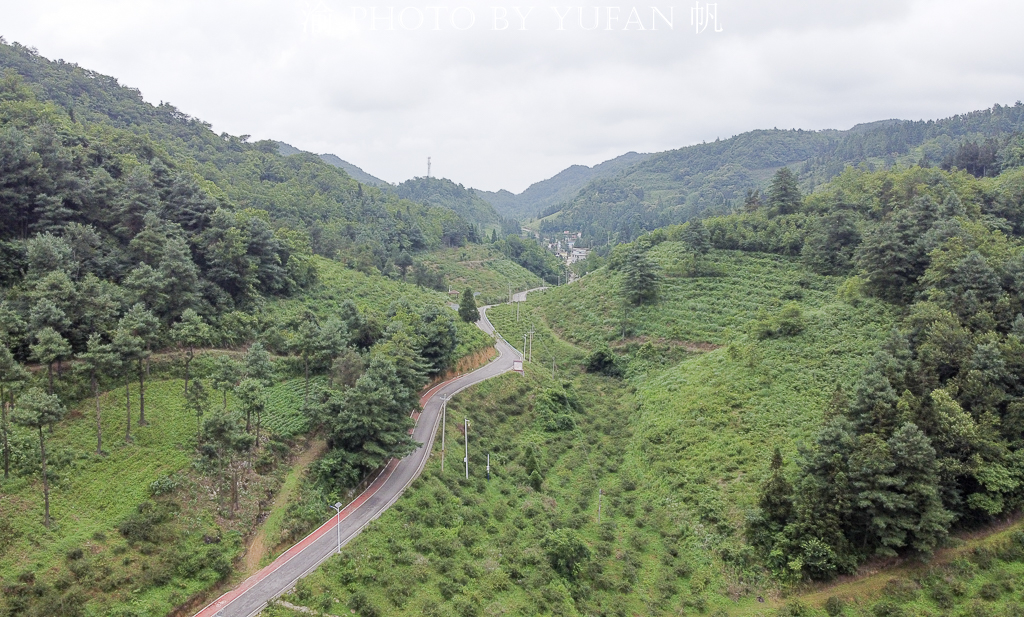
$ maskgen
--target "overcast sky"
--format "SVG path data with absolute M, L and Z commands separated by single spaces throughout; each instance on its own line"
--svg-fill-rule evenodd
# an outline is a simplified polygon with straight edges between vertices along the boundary
M 432 156 L 433 174 L 483 189 L 518 192 L 574 163 L 592 165 L 629 151 L 662 151 L 760 128 L 848 128 L 857 123 L 889 118 L 930 119 L 1024 99 L 1023 1 L 813 0 L 619 3 L 552 5 L 519 0 L 518 11 L 501 0 L 302 2 L 193 2 L 0 0 L 0 36 L 37 48 L 46 57 L 74 62 L 139 88 L 148 102 L 166 101 L 228 133 L 281 140 L 308 151 L 333 153 L 392 183 L 426 174 L 426 156 Z

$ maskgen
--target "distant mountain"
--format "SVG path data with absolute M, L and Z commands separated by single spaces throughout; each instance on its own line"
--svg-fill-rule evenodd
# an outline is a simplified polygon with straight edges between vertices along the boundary
M 539 212 L 572 199 L 588 182 L 616 175 L 629 166 L 646 160 L 652 155 L 630 152 L 592 167 L 581 165 L 574 165 L 545 180 L 535 183 L 518 195 L 505 190 L 494 192 L 478 191 L 479 195 L 493 205 L 496 211 L 503 216 L 518 219 L 532 218 Z
M 961 157 L 994 155 L 1012 133 L 1024 131 L 1024 104 L 1019 102 L 1012 106 L 1000 106 L 933 121 L 885 120 L 858 125 L 848 130 L 755 130 L 731 138 L 649 155 L 615 174 L 593 178 L 571 200 L 555 202 L 538 215 L 549 218 L 541 228 L 547 231 L 569 229 L 582 231 L 586 240 L 595 243 L 628 241 L 649 230 L 704 215 L 727 213 L 742 205 L 749 191 L 764 190 L 777 169 L 787 165 L 797 173 L 806 192 L 838 175 L 849 165 L 879 168 L 912 164 L 954 166 L 971 171 L 971 161 L 960 162 Z
M 359 167 L 344 160 L 333 154 L 326 153 L 317 155 L 322 160 L 328 164 L 343 170 L 351 177 L 359 182 L 376 186 L 382 186 L 389 185 L 389 183 L 367 173 Z M 278 152 L 285 157 L 304 152 L 286 143 L 278 141 Z
M 464 219 L 483 228 L 500 226 L 502 218 L 491 205 L 480 196 L 481 191 L 465 187 L 450 180 L 441 178 L 416 177 L 395 186 L 389 190 L 399 197 L 427 205 L 448 208 Z

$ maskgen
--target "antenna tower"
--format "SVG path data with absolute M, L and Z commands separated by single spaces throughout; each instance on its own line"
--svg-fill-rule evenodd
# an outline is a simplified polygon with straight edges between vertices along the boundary
M 427 156 L 427 178 L 430 178 L 431 168 L 431 157 Z

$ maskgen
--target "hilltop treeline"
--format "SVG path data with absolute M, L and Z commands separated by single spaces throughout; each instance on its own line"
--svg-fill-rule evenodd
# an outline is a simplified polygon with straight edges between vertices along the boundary
M 765 188 L 775 171 L 784 165 L 792 168 L 803 190 L 810 190 L 838 176 L 849 164 L 878 169 L 890 168 L 895 164 L 962 168 L 977 176 L 994 176 L 1020 158 L 1020 133 L 1024 128 L 1024 103 L 1010 106 L 996 105 L 990 108 L 939 120 L 919 121 L 889 120 L 860 125 L 846 131 L 759 130 L 716 141 L 655 154 L 612 176 L 600 177 L 581 189 L 574 198 L 554 204 L 539 214 L 545 218 L 541 231 L 580 230 L 589 246 L 630 241 L 653 229 L 683 222 L 697 216 L 718 215 L 742 208 L 750 190 Z

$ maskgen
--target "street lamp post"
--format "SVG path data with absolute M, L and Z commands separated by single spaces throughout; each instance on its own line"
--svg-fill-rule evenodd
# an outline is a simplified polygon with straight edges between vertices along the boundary
M 340 521 L 340 514 L 343 507 L 343 503 L 337 502 L 331 507 L 336 510 L 338 519 L 336 524 L 337 532 L 337 550 L 340 555 L 341 549 Z

